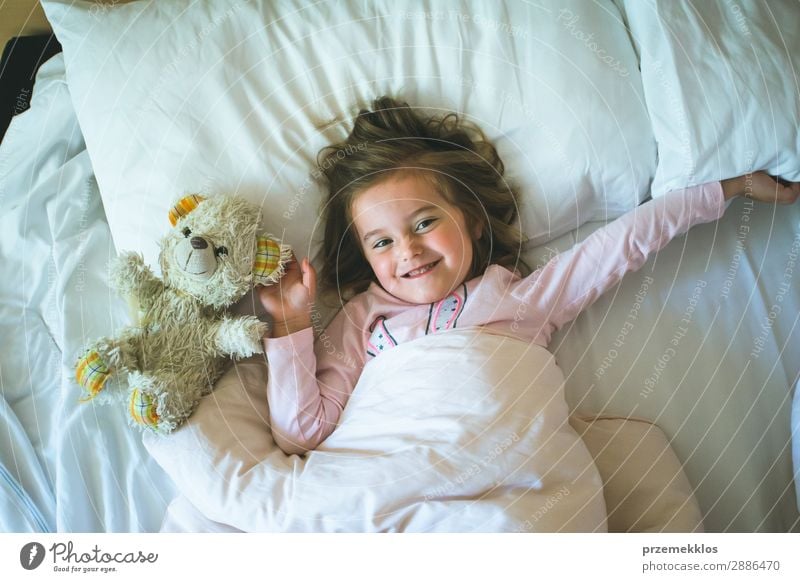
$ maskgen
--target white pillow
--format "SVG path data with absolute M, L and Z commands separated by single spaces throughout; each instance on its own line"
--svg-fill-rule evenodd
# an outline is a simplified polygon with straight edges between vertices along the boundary
M 702 514 L 692 488 L 668 439 L 658 426 L 645 420 L 630 418 L 572 416 L 569 421 L 588 448 L 603 479 L 609 532 L 703 532 Z
M 800 19 L 800 7 L 793 1 L 772 2 L 754 1 L 724 2 L 657 0 L 624 0 L 624 8 L 632 36 L 639 50 L 646 98 L 658 147 L 659 162 L 653 186 L 653 196 L 659 196 L 670 190 L 736 176 L 762 169 L 792 181 L 800 180 L 800 102 L 797 79 L 800 72 L 800 35 L 796 32 Z
M 176 196 L 192 191 L 236 193 L 264 207 L 266 229 L 285 237 L 300 256 L 315 253 L 322 188 L 312 173 L 319 148 L 348 134 L 353 114 L 383 93 L 393 94 L 416 106 L 464 112 L 496 140 L 508 169 L 508 177 L 519 185 L 524 197 L 522 227 L 536 245 L 588 221 L 615 217 L 632 208 L 646 196 L 655 168 L 655 144 L 644 105 L 636 57 L 616 6 L 609 0 L 587 3 L 582 0 L 502 3 L 422 1 L 412 7 L 392 1 L 300 4 L 262 0 L 251 2 L 172 1 L 100 6 L 72 0 L 45 0 L 44 9 L 64 50 L 69 87 L 97 176 L 116 248 L 142 250 L 147 262 L 155 267 L 158 237 L 168 228 L 167 209 Z

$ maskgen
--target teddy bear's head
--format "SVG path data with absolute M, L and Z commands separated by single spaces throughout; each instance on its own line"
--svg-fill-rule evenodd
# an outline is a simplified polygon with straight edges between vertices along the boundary
M 265 235 L 258 235 L 261 214 L 259 208 L 238 197 L 223 195 L 206 198 L 196 195 L 183 197 L 168 214 L 173 227 L 161 241 L 160 265 L 165 284 L 170 287 L 179 289 L 215 308 L 227 307 L 238 300 L 256 283 L 265 284 L 275 282 L 282 274 L 286 257 L 280 244 Z

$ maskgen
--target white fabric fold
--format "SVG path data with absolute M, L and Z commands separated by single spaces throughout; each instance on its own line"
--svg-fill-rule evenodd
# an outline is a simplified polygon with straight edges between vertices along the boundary
M 601 478 L 585 445 L 570 426 L 563 394 L 563 377 L 551 354 L 542 348 L 517 340 L 468 328 L 426 337 L 400 345 L 367 364 L 336 430 L 318 449 L 302 457 L 284 455 L 273 443 L 265 423 L 251 421 L 247 430 L 238 414 L 250 414 L 246 394 L 251 392 L 253 405 L 260 408 L 257 384 L 265 375 L 256 362 L 238 366 L 241 385 L 235 375 L 226 376 L 213 396 L 205 399 L 186 427 L 166 438 L 146 435 L 145 444 L 189 501 L 208 518 L 246 531 L 444 531 L 448 532 L 543 531 L 604 531 L 607 523 Z

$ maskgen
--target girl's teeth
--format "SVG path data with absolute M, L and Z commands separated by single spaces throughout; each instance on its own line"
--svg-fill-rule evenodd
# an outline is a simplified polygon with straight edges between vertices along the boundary
M 435 265 L 431 264 L 430 264 L 425 266 L 408 273 L 407 276 L 415 276 L 421 274 L 430 270 Z

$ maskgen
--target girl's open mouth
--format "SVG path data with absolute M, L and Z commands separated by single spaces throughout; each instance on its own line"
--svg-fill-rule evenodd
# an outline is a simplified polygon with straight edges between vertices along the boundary
M 408 272 L 402 278 L 417 278 L 423 276 L 431 271 L 438 265 L 441 259 L 434 262 L 428 264 L 421 267 Z

